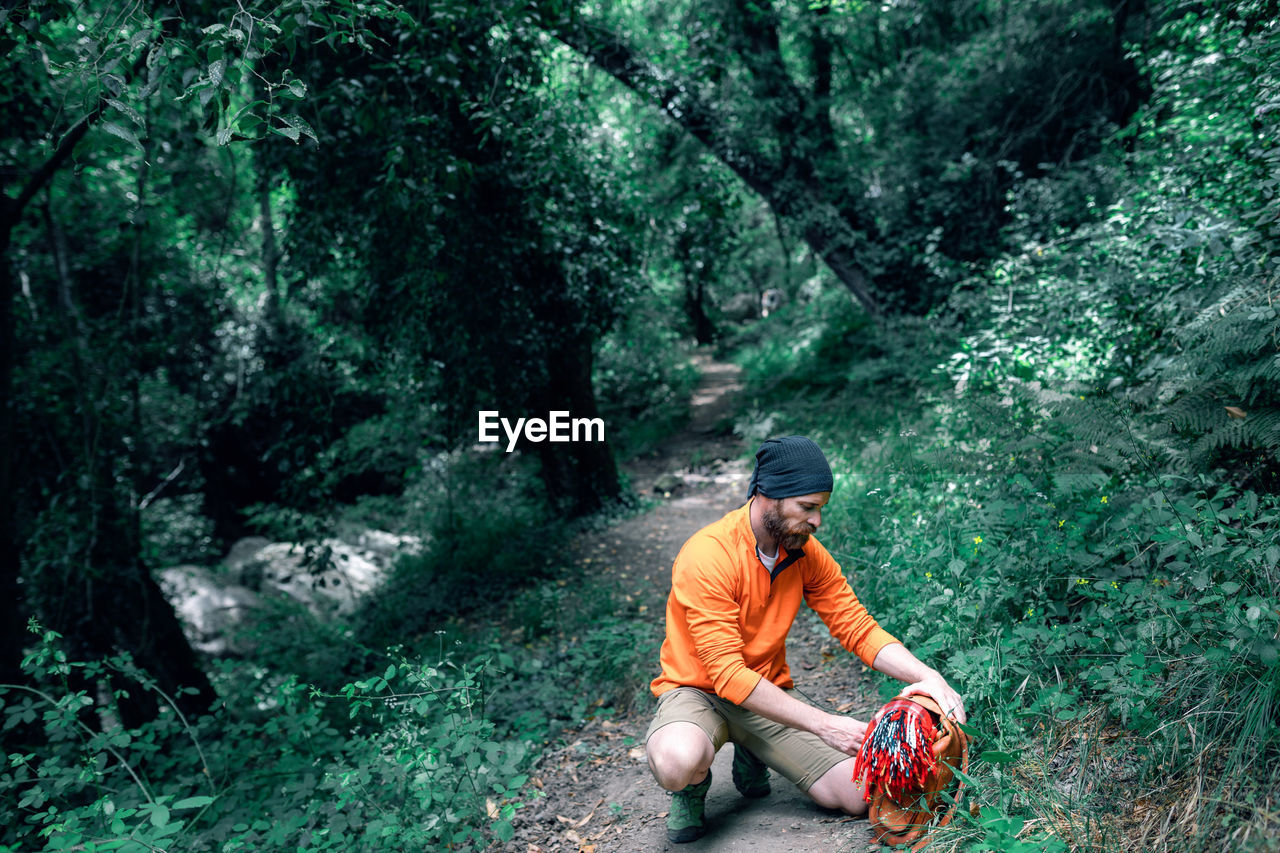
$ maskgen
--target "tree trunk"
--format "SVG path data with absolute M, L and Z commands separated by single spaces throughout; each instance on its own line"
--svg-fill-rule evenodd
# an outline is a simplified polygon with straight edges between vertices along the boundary
M 21 556 L 23 544 L 16 517 L 18 505 L 15 493 L 14 464 L 18 452 L 13 389 L 15 327 L 13 309 L 16 292 L 14 275 L 9 255 L 13 230 L 21 220 L 27 206 L 69 159 L 90 128 L 102 118 L 111 96 L 105 93 L 93 108 L 62 136 L 48 159 L 32 172 L 14 198 L 0 191 L 0 352 L 0 676 L 9 684 L 22 677 L 20 667 L 26 640 L 25 627 L 27 614 L 21 577 Z M 144 66 L 148 51 L 144 49 L 126 72 L 126 79 L 132 79 Z
M 544 441 L 534 445 L 541 464 L 541 477 L 552 504 L 571 517 L 582 517 L 606 507 L 621 495 L 616 463 L 606 433 L 600 441 L 582 440 L 559 443 Z M 553 380 L 541 395 L 544 413 L 566 410 L 573 419 L 595 419 L 599 417 L 592 381 L 593 356 L 590 338 L 583 336 L 551 351 L 548 355 L 548 371 Z
M 136 483 L 118 476 L 118 459 L 132 477 L 137 469 L 133 449 L 143 440 L 137 403 L 129 411 L 112 416 L 110 405 L 104 405 L 119 381 L 132 391 L 138 380 L 136 329 L 141 319 L 131 312 L 124 377 L 116 375 L 121 369 L 95 352 L 91 332 L 92 318 L 86 318 L 76 302 L 75 283 L 70 277 L 65 236 L 48 202 L 42 207 L 55 255 L 59 305 L 64 314 L 66 334 L 74 342 L 71 370 L 75 380 L 81 438 L 65 452 L 81 489 L 61 495 L 64 520 L 77 528 L 68 534 L 68 583 L 59 588 L 54 578 L 42 578 L 50 626 L 65 636 L 75 656 L 94 661 L 125 651 L 188 715 L 206 712 L 217 696 L 184 634 L 176 614 L 140 557 L 142 550 Z M 154 717 L 160 706 L 158 698 L 136 682 L 115 702 L 122 723 L 133 727 Z M 140 263 L 136 241 L 132 268 L 125 282 L 134 311 L 139 311 Z M 139 205 L 144 194 L 139 186 Z
M 63 635 L 72 659 L 100 660 L 125 652 L 188 717 L 207 712 L 217 697 L 173 610 L 150 572 L 138 557 L 130 506 L 123 505 L 122 496 L 110 487 L 90 487 L 82 497 L 86 504 L 76 507 L 94 528 L 81 533 L 90 540 L 78 566 L 72 566 L 64 584 L 53 578 L 37 579 L 49 587 L 42 598 L 49 598 L 48 613 L 41 614 L 50 627 Z M 115 708 L 123 725 L 138 726 L 156 715 L 163 701 L 151 690 L 122 674 L 115 687 L 125 687 L 127 695 L 115 699 Z M 90 477 L 102 475 L 100 459 Z
M 685 285 L 685 312 L 692 325 L 696 342 L 700 345 L 709 345 L 715 342 L 715 329 L 705 309 L 705 293 L 704 278 L 688 266 L 684 269 Z
M 0 352 L 0 683 L 20 683 L 23 679 L 20 666 L 26 639 L 26 610 L 20 578 L 21 561 L 16 522 L 16 504 L 13 479 L 14 459 L 17 452 L 13 394 L 14 344 L 15 326 L 12 305 L 16 296 L 14 284 L 15 279 L 9 256 L 12 227 L 15 223 L 8 198 L 3 197 L 3 218 L 0 222 Z

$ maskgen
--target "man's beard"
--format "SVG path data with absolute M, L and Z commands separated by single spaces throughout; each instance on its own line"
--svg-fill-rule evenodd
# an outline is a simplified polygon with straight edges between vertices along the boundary
M 776 544 L 789 551 L 794 551 L 802 548 L 809 540 L 811 531 L 807 525 L 803 525 L 809 532 L 800 533 L 787 529 L 785 521 L 774 506 L 763 510 L 762 523 L 767 533 L 775 540 Z

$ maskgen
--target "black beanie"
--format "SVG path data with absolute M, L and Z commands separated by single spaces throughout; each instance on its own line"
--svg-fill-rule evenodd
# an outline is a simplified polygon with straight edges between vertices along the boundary
M 756 464 L 749 485 L 749 498 L 759 491 L 771 498 L 778 499 L 821 492 L 830 492 L 833 488 L 833 476 L 825 456 L 813 441 L 803 436 L 794 435 L 765 440 L 756 453 Z

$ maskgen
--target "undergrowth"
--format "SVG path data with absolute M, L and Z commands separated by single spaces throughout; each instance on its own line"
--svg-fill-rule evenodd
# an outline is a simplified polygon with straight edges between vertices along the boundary
M 1237 442 L 1234 454 L 1211 456 L 1203 452 L 1203 435 L 1169 426 L 1169 410 L 1198 388 L 1203 371 L 1192 365 L 1177 388 L 1167 372 L 1107 390 L 1108 359 L 1091 351 L 1093 334 L 1023 344 L 1018 335 L 944 334 L 917 322 L 856 334 L 828 312 L 826 335 L 846 343 L 849 361 L 798 357 L 780 374 L 777 359 L 749 353 L 744 362 L 771 365 L 752 381 L 774 388 L 774 408 L 745 414 L 739 431 L 806 432 L 824 446 L 836 472 L 836 488 L 820 534 L 874 614 L 912 650 L 939 668 L 965 695 L 976 734 L 972 806 L 935 846 L 967 850 L 1265 850 L 1279 828 L 1274 811 L 1280 753 L 1280 537 L 1280 495 L 1254 488 L 1277 445 Z M 843 377 L 843 387 L 786 395 L 787 382 L 821 369 Z M 1181 320 L 1187 329 L 1203 326 L 1207 314 L 1229 322 L 1220 300 L 1211 297 Z M 1248 376 L 1273 353 L 1249 351 L 1236 370 Z M 1256 394 L 1250 416 L 1275 410 L 1262 394 Z M 1255 312 L 1269 339 L 1278 331 L 1272 316 Z M 1019 291 L 1027 316 L 1039 314 L 1033 295 Z M 1213 382 L 1230 382 L 1231 372 L 1216 371 Z M 1212 349 L 1201 349 L 1205 363 L 1220 359 Z
M 1280 397 L 1280 295 L 1274 185 L 1241 180 L 1280 161 L 1276 129 L 1274 17 L 1256 3 L 1230 10 L 1168 8 L 1161 52 L 1147 52 L 1157 88 L 1150 108 L 1097 163 L 1028 183 L 1010 203 L 1015 251 L 978 270 L 930 318 L 865 325 L 848 309 L 796 313 L 786 328 L 739 355 L 763 404 L 741 418 L 741 434 L 805 432 L 825 447 L 836 471 L 836 488 L 821 534 L 874 614 L 920 656 L 936 665 L 965 695 L 975 732 L 972 805 L 930 849 L 967 851 L 1270 850 L 1280 835 L 1280 525 Z M 1116 202 L 1069 228 L 1053 227 L 1059 188 L 1076 193 L 1086 170 L 1115 175 L 1120 161 L 1128 178 L 1107 189 Z M 1224 111 L 1206 119 L 1206 102 Z
M 160 851 L 371 851 L 499 849 L 514 837 L 513 819 L 539 792 L 530 782 L 540 751 L 567 725 L 625 710 L 640 694 L 659 639 L 656 626 L 642 627 L 602 584 L 586 581 L 576 591 L 556 584 L 531 589 L 512 603 L 510 619 L 522 629 L 518 643 L 508 632 L 436 630 L 430 648 L 393 648 L 375 657 L 366 648 L 364 661 L 379 660 L 376 668 L 329 691 L 249 661 L 222 661 L 213 674 L 222 702 L 206 716 L 191 720 L 125 657 L 88 663 L 69 659 L 57 634 L 32 625 L 39 638 L 24 664 L 30 685 L 0 685 L 0 709 L 7 741 L 30 744 L 7 755 L 0 776 L 0 850 Z M 121 676 L 159 694 L 164 710 L 158 718 L 138 728 L 122 727 L 112 709 Z M 525 597 L 536 599 L 540 617 L 527 618 Z

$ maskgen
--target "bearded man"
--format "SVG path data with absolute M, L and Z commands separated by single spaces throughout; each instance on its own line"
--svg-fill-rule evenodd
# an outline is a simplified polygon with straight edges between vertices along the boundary
M 854 760 L 868 724 L 823 710 L 796 696 L 786 659 L 785 642 L 802 600 L 820 615 L 835 639 L 873 668 L 907 684 L 900 694 L 928 693 L 952 718 L 966 720 L 962 699 L 937 671 L 923 663 L 877 623 L 857 598 L 836 561 L 814 537 L 833 488 L 832 472 L 822 451 L 808 437 L 788 436 L 764 441 L 757 453 L 746 504 L 691 536 L 675 559 L 666 613 L 666 636 L 660 653 L 661 673 L 650 685 L 658 706 L 646 736 L 647 761 L 658 783 L 673 794 L 666 828 L 671 842 L 691 842 L 705 833 L 705 805 L 715 753 L 728 741 L 735 743 L 731 776 L 739 793 L 753 799 L 770 793 L 769 768 L 789 779 L 821 806 L 859 815 L 866 813 L 865 787 L 851 778 Z

